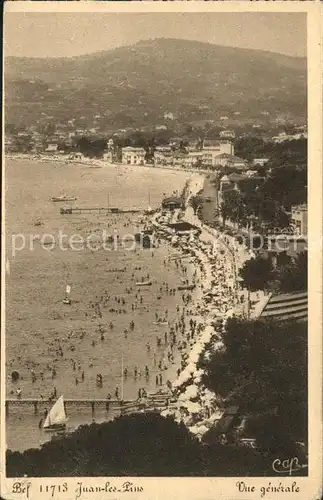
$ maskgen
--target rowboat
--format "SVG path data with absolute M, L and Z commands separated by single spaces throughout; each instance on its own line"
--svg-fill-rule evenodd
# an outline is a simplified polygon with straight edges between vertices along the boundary
M 55 202 L 62 202 L 73 201 L 77 200 L 77 198 L 72 196 L 61 195 L 63 196 L 54 197 L 50 198 L 50 201 Z
M 195 287 L 195 285 L 193 284 L 189 285 L 180 285 L 178 286 L 178 290 L 193 290 Z
M 136 282 L 136 285 L 139 286 L 151 286 L 152 284 L 152 282 L 150 281 L 144 281 L 140 282 Z

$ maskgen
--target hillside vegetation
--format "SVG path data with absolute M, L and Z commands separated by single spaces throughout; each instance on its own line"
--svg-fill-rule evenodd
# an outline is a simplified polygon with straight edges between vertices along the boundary
M 139 42 L 134 45 L 88 55 L 70 58 L 48 59 L 9 57 L 5 59 L 5 86 L 7 122 L 14 123 L 32 124 L 46 115 L 57 121 L 65 121 L 75 117 L 80 125 L 91 126 L 95 116 L 100 115 L 94 123 L 101 127 L 120 127 L 147 126 L 164 123 L 164 112 L 172 112 L 180 122 L 191 122 L 205 119 L 216 120 L 223 116 L 231 116 L 238 111 L 240 122 L 265 117 L 260 113 L 269 112 L 272 118 L 282 113 L 293 119 L 304 119 L 306 112 L 306 60 L 268 52 L 226 47 L 193 41 L 170 39 L 158 39 Z

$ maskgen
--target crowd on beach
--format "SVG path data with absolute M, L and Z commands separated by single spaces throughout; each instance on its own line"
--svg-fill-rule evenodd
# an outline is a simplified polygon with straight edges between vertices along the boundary
M 222 416 L 223 412 L 219 398 L 204 387 L 201 382 L 203 371 L 196 368 L 200 356 L 211 339 L 216 341 L 212 344 L 218 348 L 222 346 L 221 335 L 225 328 L 226 322 L 229 317 L 242 314 L 241 304 L 245 301 L 245 297 L 239 288 L 237 280 L 237 271 L 251 255 L 248 250 L 232 238 L 222 234 L 202 223 L 187 204 L 185 213 L 178 213 L 177 217 L 188 222 L 200 228 L 200 234 L 194 236 L 190 235 L 182 236 L 176 240 L 176 246 L 189 255 L 194 263 L 198 277 L 194 280 L 199 290 L 199 295 L 196 299 L 195 306 L 199 328 L 192 337 L 188 340 L 187 349 L 182 353 L 181 368 L 172 384 L 173 405 L 162 412 L 164 416 L 173 415 L 176 421 L 183 421 L 194 434 L 200 437 Z M 156 218 L 155 223 L 163 235 L 167 237 L 167 225 L 171 219 L 174 223 L 174 214 L 166 214 Z M 201 188 L 201 179 L 197 177 L 197 182 L 190 182 L 191 191 L 190 195 L 196 194 Z

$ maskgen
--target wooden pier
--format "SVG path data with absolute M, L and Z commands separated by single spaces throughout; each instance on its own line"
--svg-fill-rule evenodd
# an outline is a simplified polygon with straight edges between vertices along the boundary
M 89 409 L 94 414 L 96 410 L 105 409 L 109 408 L 109 410 L 119 411 L 121 413 L 134 413 L 142 411 L 156 411 L 164 409 L 174 401 L 171 395 L 163 393 L 155 393 L 147 396 L 147 398 L 139 400 L 126 400 L 122 401 L 118 399 L 65 399 L 64 402 L 65 408 L 67 415 L 69 409 Z M 45 409 L 49 410 L 53 404 L 54 400 L 35 398 L 7 398 L 5 404 L 6 416 L 10 415 L 10 410 L 20 410 L 25 413 L 28 409 L 32 410 L 34 415 L 43 413 Z
M 122 209 L 115 207 L 65 207 L 60 209 L 60 215 L 66 215 L 86 213 L 95 213 L 102 214 L 100 213 L 113 214 L 129 214 L 144 213 L 146 210 L 134 209 Z

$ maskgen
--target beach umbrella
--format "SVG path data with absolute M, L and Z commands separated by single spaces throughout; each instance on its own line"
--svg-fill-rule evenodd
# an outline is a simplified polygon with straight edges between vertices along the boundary
M 187 409 L 191 414 L 196 414 L 201 412 L 202 408 L 200 404 L 190 401 L 183 401 L 180 406 Z

